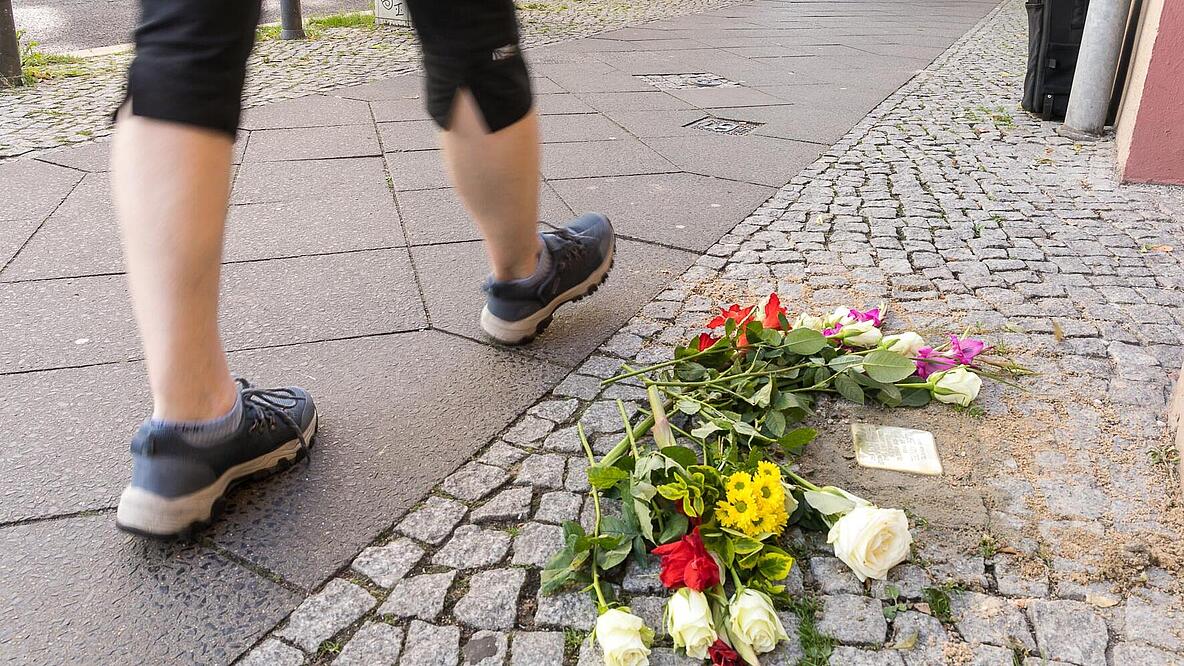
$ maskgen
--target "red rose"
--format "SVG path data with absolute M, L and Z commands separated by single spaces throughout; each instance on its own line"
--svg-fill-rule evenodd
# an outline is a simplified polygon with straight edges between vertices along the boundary
M 722 640 L 717 639 L 715 643 L 708 648 L 708 655 L 713 666 L 745 666 L 739 654 Z
M 676 589 L 684 585 L 696 591 L 702 591 L 720 584 L 721 577 L 719 567 L 704 545 L 700 536 L 698 526 L 680 540 L 655 548 L 652 553 L 661 557 L 661 567 L 660 580 L 667 589 Z
M 728 320 L 735 321 L 738 325 L 746 322 L 750 319 L 755 306 L 751 306 L 747 308 L 742 308 L 737 304 L 733 304 L 726 309 L 721 309 L 721 314 L 708 322 L 707 327 L 714 328 L 725 325 Z
M 762 320 L 762 324 L 764 328 L 778 330 L 781 326 L 780 315 L 786 314 L 786 308 L 781 307 L 779 298 L 776 293 L 771 293 L 764 309 L 764 316 Z
M 702 333 L 699 338 L 698 345 L 698 351 L 704 351 L 714 345 L 719 339 L 712 336 L 706 333 Z

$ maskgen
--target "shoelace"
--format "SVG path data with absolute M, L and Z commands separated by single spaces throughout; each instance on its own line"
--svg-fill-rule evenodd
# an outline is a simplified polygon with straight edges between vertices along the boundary
M 309 447 L 301 427 L 287 411 L 287 404 L 293 402 L 299 403 L 303 398 L 290 389 L 285 388 L 263 389 L 252 387 L 248 380 L 241 378 L 235 380 L 241 386 L 240 394 L 245 406 L 253 407 L 267 417 L 269 421 L 277 416 L 286 425 L 293 429 L 303 449 L 307 451 Z
M 556 278 L 539 285 L 540 300 L 545 302 L 555 294 L 546 292 L 557 292 L 560 282 L 557 278 L 565 273 L 573 261 L 583 261 L 590 250 L 589 246 L 582 241 L 588 239 L 565 228 L 546 233 L 549 236 L 560 239 L 561 245 L 551 254 L 555 263 L 553 274 Z

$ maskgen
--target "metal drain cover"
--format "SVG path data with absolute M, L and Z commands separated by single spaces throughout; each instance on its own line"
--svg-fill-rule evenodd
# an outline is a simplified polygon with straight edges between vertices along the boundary
M 635 75 L 640 79 L 660 89 L 694 89 L 728 87 L 740 87 L 740 83 L 725 78 L 716 74 L 701 72 L 696 73 L 646 74 Z
M 684 125 L 685 127 L 703 130 L 720 134 L 737 135 L 745 135 L 764 124 L 750 121 L 726 119 L 709 116 Z

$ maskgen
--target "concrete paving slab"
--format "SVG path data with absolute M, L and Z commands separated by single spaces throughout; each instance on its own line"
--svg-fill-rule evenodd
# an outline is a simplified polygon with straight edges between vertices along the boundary
M 684 109 L 694 108 L 692 104 L 672 96 L 663 91 L 649 91 L 645 92 L 596 92 L 578 93 L 579 98 L 594 109 L 602 111 L 611 110 L 638 111 L 655 110 Z
M 268 130 L 275 129 L 321 127 L 360 124 L 370 124 L 372 120 L 368 104 L 364 101 L 326 95 L 313 95 L 278 102 L 244 110 L 240 128 L 247 130 Z
M 92 173 L 86 175 L 70 195 L 41 226 L 11 263 L 0 274 L 0 280 L 8 281 L 122 272 L 122 252 L 108 173 Z
M 416 190 L 445 188 L 451 186 L 439 150 L 427 150 L 398 153 L 387 153 L 386 158 L 394 190 L 398 192 Z
M 615 266 L 608 280 L 592 298 L 562 307 L 545 333 L 523 351 L 569 366 L 575 365 L 615 332 L 645 303 L 662 290 L 666 283 L 692 263 L 694 255 L 687 252 L 619 239 Z M 487 340 L 477 321 L 485 301 L 479 287 L 487 271 L 480 243 L 459 243 L 447 245 L 416 247 L 412 251 L 434 327 L 479 340 Z
M 540 134 L 542 143 L 575 142 L 613 140 L 627 136 L 621 127 L 599 114 L 577 114 L 560 116 L 550 115 L 540 117 Z
M 784 100 L 757 89 L 740 86 L 697 89 L 673 90 L 667 91 L 673 96 L 683 100 L 699 108 L 708 108 L 772 105 L 785 104 Z
M 222 333 L 228 350 L 404 331 L 419 328 L 425 323 L 405 249 L 393 249 L 230 264 L 223 268 Z M 0 372 L 13 372 L 139 359 L 140 351 L 123 275 L 16 283 L 0 285 L 0 311 L 12 314 L 12 343 L 0 349 Z
M 369 103 L 375 122 L 384 122 L 418 120 L 430 120 L 431 118 L 426 109 L 422 97 L 418 94 L 410 97 L 376 101 Z
M 408 99 L 422 95 L 424 90 L 424 80 L 422 74 L 413 73 L 381 80 L 370 83 L 335 89 L 332 94 L 339 97 L 373 102 Z
M 358 158 L 354 159 L 294 161 L 244 164 L 238 171 L 231 197 L 231 204 L 242 204 L 284 201 L 316 202 L 316 208 L 348 200 L 373 201 L 390 196 L 382 158 Z
M 535 106 L 540 116 L 559 114 L 570 114 L 595 113 L 596 109 L 589 105 L 576 95 L 569 93 L 557 93 L 553 94 L 538 94 L 535 99 Z
M 345 200 L 326 206 L 313 206 L 306 202 L 272 202 L 232 206 L 229 211 L 223 261 L 230 262 L 397 247 L 406 245 L 400 226 L 400 216 L 390 193 L 380 198 Z
M 50 214 L 82 179 L 86 173 L 73 169 L 35 160 L 22 160 L 0 164 L 0 182 L 5 184 L 5 203 L 0 208 L 0 220 L 11 220 L 35 218 L 43 218 Z
M 553 181 L 552 185 L 574 210 L 598 209 L 607 214 L 620 234 L 695 251 L 701 253 L 773 193 L 773 188 L 683 173 Z
M 408 121 L 384 122 L 378 124 L 379 135 L 382 142 L 382 149 L 385 153 L 423 150 L 435 150 L 440 148 L 438 134 L 438 127 L 433 120 L 406 120 Z
M 96 141 L 64 148 L 40 156 L 38 160 L 89 172 L 101 172 L 110 170 L 110 153 L 111 143 L 107 141 Z
M 0 524 L 112 507 L 130 476 L 129 442 L 137 427 L 151 412 L 151 401 L 142 363 L 126 363 L 0 376 L 0 457 L 6 462 L 0 466 Z
M 418 500 L 562 378 L 566 371 L 557 366 L 438 332 L 421 332 L 231 354 L 235 370 L 257 379 L 260 385 L 298 382 L 313 392 L 324 419 L 310 462 L 264 484 L 254 484 L 233 496 L 224 519 L 209 533 L 216 543 L 303 586 L 312 587 L 336 571 Z
M 703 138 L 685 137 L 644 139 L 646 144 L 685 171 L 774 187 L 781 187 L 795 174 L 819 156 L 823 150 L 823 146 L 774 138 L 749 135 L 744 136 L 716 135 L 705 132 Z
M 403 192 L 398 195 L 399 205 L 407 235 L 412 245 L 419 245 L 481 240 L 481 235 L 476 225 L 451 188 Z M 539 218 L 557 224 L 572 215 L 572 211 L 545 182 L 540 188 L 540 199 Z
M 637 139 L 629 137 L 608 141 L 545 144 L 542 149 L 542 174 L 549 179 L 571 178 L 668 172 L 678 170 L 672 163 Z
M 42 222 L 40 218 L 0 220 L 0 267 L 5 266 L 25 244 L 34 233 Z
M 347 125 L 335 127 L 316 127 L 252 131 L 246 150 L 244 162 L 256 162 L 363 157 L 381 155 L 376 132 L 372 124 L 360 125 Z
M 687 109 L 636 111 L 626 111 L 614 110 L 602 111 L 603 115 L 622 127 L 631 134 L 639 138 L 682 136 L 701 136 L 703 131 L 685 126 L 713 114 L 701 109 L 689 108 Z
M 224 664 L 233 660 L 280 620 L 301 600 L 296 594 L 207 549 L 190 545 L 164 545 L 116 532 L 110 513 L 97 516 L 82 516 L 0 528 L 0 590 L 0 616 L 6 618 L 0 630 L 0 648 L 8 664 L 86 663 L 117 666 L 149 663 Z

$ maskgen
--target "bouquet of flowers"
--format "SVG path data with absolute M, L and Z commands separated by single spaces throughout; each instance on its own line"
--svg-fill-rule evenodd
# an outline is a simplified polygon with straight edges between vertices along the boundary
M 793 471 L 792 463 L 817 432 L 795 425 L 808 418 L 818 397 L 829 393 L 862 405 L 870 399 L 887 407 L 922 406 L 932 401 L 968 407 L 977 397 L 984 377 L 1001 381 L 1029 372 L 1010 361 L 989 356 L 991 348 L 981 341 L 951 334 L 948 344 L 930 346 L 915 332 L 883 335 L 883 307 L 864 311 L 843 307 L 824 317 L 801 313 L 791 320 L 776 294 L 747 309 L 733 304 L 707 323 L 708 331 L 675 352 L 671 360 L 642 369 L 629 369 L 605 383 L 640 379 L 645 385 L 650 410 L 639 424 L 631 425 L 621 404 L 626 437 L 598 461 L 580 430 L 580 437 L 590 463 L 588 474 L 596 514 L 591 534 L 574 521 L 565 525 L 565 546 L 548 564 L 541 577 L 543 594 L 578 585 L 595 594 L 600 614 L 594 632 L 608 666 L 646 665 L 653 633 L 638 616 L 607 598 L 603 578 L 630 557 L 660 556 L 662 584 L 671 592 L 664 621 L 675 646 L 692 658 L 709 659 L 715 666 L 759 665 L 759 657 L 789 638 L 774 609 L 774 600 L 786 597 L 784 582 L 795 559 L 777 544 L 788 525 L 825 530 L 836 555 L 861 579 L 881 579 L 908 555 L 912 539 L 904 511 L 877 506 L 842 489 L 817 485 Z M 601 493 L 621 501 L 620 515 L 601 515 Z

